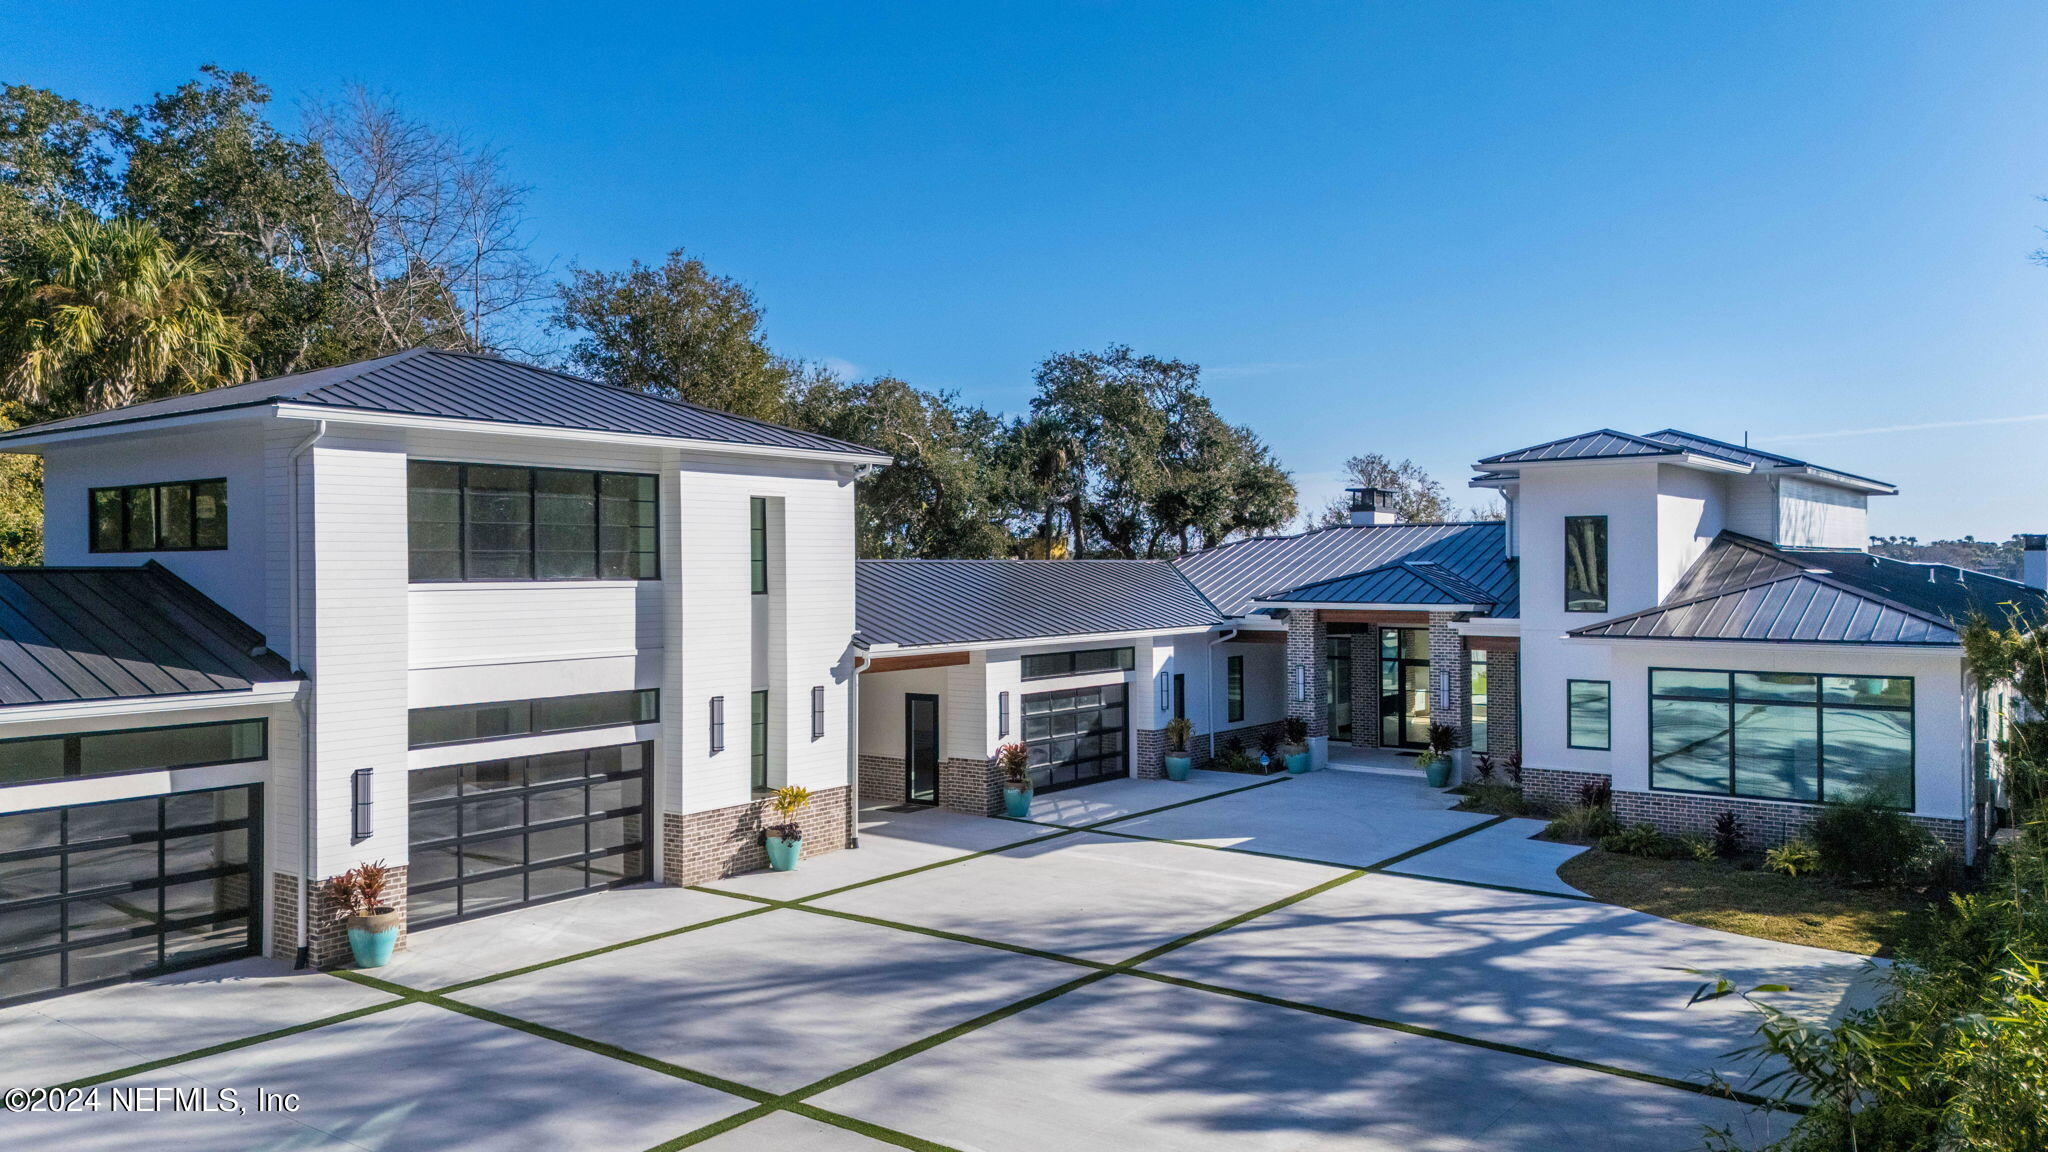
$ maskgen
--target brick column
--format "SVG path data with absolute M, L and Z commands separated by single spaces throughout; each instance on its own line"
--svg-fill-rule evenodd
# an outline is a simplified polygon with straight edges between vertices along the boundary
M 1133 767 L 1135 776 L 1142 779 L 1164 779 L 1166 775 L 1164 761 L 1167 745 L 1166 735 L 1163 729 L 1140 729 L 1133 733 L 1135 761 Z
M 1382 701 L 1381 670 L 1381 630 L 1377 625 L 1352 635 L 1351 695 L 1353 744 L 1360 747 L 1381 747 L 1382 732 L 1380 709 Z
M 1322 699 L 1327 686 L 1327 672 L 1325 650 L 1325 626 L 1318 612 L 1296 609 L 1289 612 L 1284 692 L 1287 716 L 1305 720 L 1310 738 L 1327 736 L 1327 717 L 1322 706 Z M 1306 682 L 1305 698 L 1297 698 L 1296 684 Z
M 993 755 L 983 761 L 949 757 L 939 763 L 938 795 L 939 805 L 947 809 L 975 815 L 997 815 L 1003 812 L 1001 771 Z
M 1470 747 L 1470 672 L 1463 640 L 1452 628 L 1452 623 L 1463 618 L 1460 614 L 1433 612 L 1429 614 L 1429 645 L 1431 664 L 1431 723 L 1449 725 L 1457 731 L 1453 747 Z M 1447 679 L 1440 673 L 1449 671 L 1447 695 L 1438 691 Z
M 1488 709 L 1487 750 L 1500 765 L 1520 751 L 1519 690 L 1519 653 L 1495 649 L 1488 652 Z

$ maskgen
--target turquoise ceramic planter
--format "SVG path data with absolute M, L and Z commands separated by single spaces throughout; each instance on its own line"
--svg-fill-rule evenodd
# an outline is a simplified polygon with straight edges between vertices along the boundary
M 771 869 L 778 871 L 789 871 L 795 868 L 799 859 L 803 842 L 801 837 L 786 840 L 777 836 L 769 835 L 764 838 Z
M 1451 764 L 1447 757 L 1433 761 L 1426 767 L 1426 780 L 1429 787 L 1436 788 L 1443 788 L 1450 784 Z
M 1005 813 L 1008 817 L 1020 819 L 1028 817 L 1033 793 L 1030 789 L 1020 790 L 1004 787 L 1003 794 Z
M 1312 756 L 1306 749 L 1300 752 L 1287 755 L 1285 759 L 1287 771 L 1292 774 L 1305 774 L 1311 769 Z
M 399 933 L 399 929 L 396 925 L 378 930 L 350 927 L 346 931 L 353 958 L 358 968 L 376 968 L 387 964 L 391 959 Z
M 1166 775 L 1169 780 L 1184 781 L 1188 779 L 1192 766 L 1192 757 L 1184 754 L 1167 754 L 1164 759 Z

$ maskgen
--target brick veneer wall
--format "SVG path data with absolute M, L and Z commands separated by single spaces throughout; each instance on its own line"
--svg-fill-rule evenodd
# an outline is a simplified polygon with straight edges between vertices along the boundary
M 290 963 L 295 962 L 297 949 L 297 925 L 299 878 L 295 875 L 272 871 L 271 878 L 272 900 L 267 931 L 271 957 Z
M 1608 782 L 1610 778 L 1607 774 L 1524 767 L 1522 783 L 1524 795 L 1529 799 L 1560 807 L 1579 803 L 1582 787 Z
M 1494 650 L 1487 652 L 1487 751 L 1501 764 L 1520 751 L 1519 690 L 1519 653 Z
M 1310 739 L 1327 735 L 1327 716 L 1322 704 L 1327 687 L 1328 675 L 1325 643 L 1326 630 L 1319 613 L 1313 610 L 1295 609 L 1290 611 L 1287 623 L 1283 691 L 1287 716 L 1304 720 Z M 1306 672 L 1307 691 L 1298 699 L 1295 689 L 1298 670 L 1304 668 Z M 1247 738 L 1247 748 L 1255 748 L 1256 744 Z
M 1429 624 L 1428 632 L 1431 684 L 1430 717 L 1432 725 L 1448 725 L 1456 731 L 1453 748 L 1465 748 L 1471 745 L 1470 674 L 1463 638 L 1452 628 L 1453 623 L 1466 618 L 1463 614 L 1433 612 L 1428 614 Z M 1447 679 L 1450 691 L 1446 694 L 1436 692 L 1437 685 Z M 1451 674 L 1446 678 L 1438 675 L 1444 669 Z
M 1380 712 L 1382 699 L 1381 676 L 1381 630 L 1377 625 L 1352 633 L 1351 704 L 1352 744 L 1356 747 L 1380 747 L 1382 735 Z
M 1616 791 L 1613 802 L 1616 817 L 1625 823 L 1651 823 L 1664 832 L 1675 834 L 1712 833 L 1714 821 L 1724 812 L 1733 811 L 1740 821 L 1745 848 L 1771 847 L 1801 835 L 1821 811 L 1817 805 L 1753 800 L 1740 798 L 1653 792 Z M 1954 852 L 1967 855 L 1967 827 L 1965 821 L 1909 815 L 1912 822 Z
M 938 799 L 940 806 L 950 810 L 977 815 L 995 815 L 1002 811 L 1002 785 L 1001 774 L 994 757 L 985 760 L 953 759 L 942 760 L 939 765 Z
M 662 814 L 664 881 L 673 886 L 688 886 L 767 867 L 766 849 L 761 836 L 772 818 L 769 810 L 770 796 L 760 796 L 749 802 L 704 812 Z M 797 819 L 803 830 L 802 859 L 845 848 L 849 837 L 848 810 L 851 790 L 843 786 L 813 791 L 810 805 Z
M 901 757 L 864 755 L 858 757 L 858 768 L 861 800 L 863 804 L 897 804 L 906 801 L 905 760 Z
M 313 884 L 307 922 L 310 966 L 317 968 L 330 968 L 354 963 L 347 939 L 345 918 L 329 895 L 324 880 Z M 274 957 L 290 962 L 297 958 L 298 876 L 274 871 L 272 875 L 273 904 L 270 937 Z M 402 865 L 392 866 L 387 895 L 390 905 L 402 915 L 396 949 L 405 950 L 409 943 L 409 930 L 403 917 L 407 909 L 407 868 Z
M 1142 730 L 1136 730 L 1134 742 L 1135 754 L 1134 775 L 1144 779 L 1163 779 L 1166 775 L 1164 761 L 1167 744 L 1166 736 L 1163 730 Z
M 1254 758 L 1259 754 L 1262 737 L 1270 733 L 1276 741 L 1284 738 L 1285 720 L 1279 720 L 1229 729 L 1213 735 L 1214 749 L 1211 758 L 1197 760 L 1197 767 L 1206 765 L 1212 768 L 1221 768 L 1219 763 L 1224 757 L 1226 747 L 1230 739 L 1235 738 L 1241 741 L 1246 752 Z

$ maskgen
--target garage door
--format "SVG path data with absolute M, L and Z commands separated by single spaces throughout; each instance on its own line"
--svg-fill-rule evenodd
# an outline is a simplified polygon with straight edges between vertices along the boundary
M 1126 776 L 1125 686 L 1115 685 L 1026 695 L 1022 698 L 1025 739 L 1037 788 L 1044 792 Z
M 410 851 L 408 865 L 408 923 L 416 929 L 648 878 L 647 852 L 650 744 L 632 744 L 416 770 L 410 773 Z
M 260 942 L 251 900 L 260 852 L 260 787 L 252 785 L 0 815 L 0 1004 L 255 954 Z

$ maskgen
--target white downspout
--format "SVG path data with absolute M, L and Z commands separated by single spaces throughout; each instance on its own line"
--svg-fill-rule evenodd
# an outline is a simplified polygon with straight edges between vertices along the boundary
M 856 653 L 852 659 L 848 690 L 848 764 L 851 811 L 847 847 L 854 850 L 859 847 L 858 819 L 860 811 L 859 748 L 859 683 L 862 670 L 873 661 L 871 656 Z
M 1219 730 L 1215 720 L 1215 700 L 1213 666 L 1214 648 L 1221 643 L 1234 639 L 1240 632 L 1240 627 L 1229 627 L 1211 638 L 1204 651 L 1205 679 L 1202 698 L 1205 715 L 1210 730 L 1208 734 L 1211 742 L 1211 761 L 1217 757 L 1216 737 Z
M 309 906 L 315 860 L 313 818 L 314 790 L 313 771 L 314 717 L 310 699 L 317 686 L 310 684 L 297 697 L 296 705 L 301 721 L 301 760 L 302 858 L 299 882 L 296 935 L 298 950 L 294 967 L 310 965 Z M 305 665 L 301 646 L 300 607 L 301 552 L 302 548 L 299 465 L 302 458 L 327 432 L 327 422 L 320 419 L 315 430 L 288 455 L 289 491 L 291 536 L 288 549 L 290 654 L 293 669 L 303 672 Z

